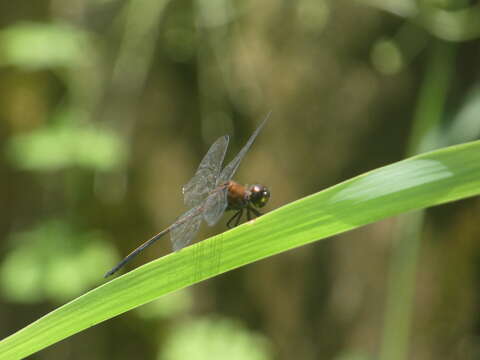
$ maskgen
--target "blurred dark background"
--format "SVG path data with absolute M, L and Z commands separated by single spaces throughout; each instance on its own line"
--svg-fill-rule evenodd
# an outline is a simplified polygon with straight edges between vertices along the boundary
M 476 1 L 423 0 L 357 1 L 300 0 L 296 1 L 158 0 L 0 1 L 0 338 L 9 335 L 55 308 L 104 282 L 101 275 L 133 248 L 169 224 L 184 210 L 180 187 L 189 180 L 210 144 L 222 134 L 232 135 L 227 161 L 236 153 L 269 110 L 274 113 L 236 174 L 238 182 L 267 184 L 273 192 L 268 211 L 359 174 L 425 150 L 477 139 L 480 132 L 480 4 Z M 32 356 L 36 359 L 327 359 L 350 360 L 383 359 L 480 359 L 480 257 L 479 199 L 469 199 L 409 216 L 387 220 L 244 267 L 163 298 L 73 336 Z M 171 251 L 167 239 L 153 247 L 126 268 L 130 269 Z M 203 227 L 199 239 L 225 230 L 224 222 L 213 229 Z M 413 229 L 415 240 L 401 234 L 405 228 Z

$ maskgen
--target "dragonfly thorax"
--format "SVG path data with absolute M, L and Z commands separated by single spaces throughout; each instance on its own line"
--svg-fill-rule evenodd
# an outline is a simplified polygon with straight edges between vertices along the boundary
M 228 191 L 228 210 L 239 210 L 248 206 L 249 203 L 256 207 L 260 208 L 266 205 L 270 197 L 270 192 L 267 187 L 258 184 L 252 185 L 247 187 L 233 181 L 229 181 L 227 185 Z

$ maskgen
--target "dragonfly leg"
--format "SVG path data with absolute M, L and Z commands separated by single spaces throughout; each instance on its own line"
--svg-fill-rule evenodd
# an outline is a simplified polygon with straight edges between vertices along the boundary
M 226 224 L 228 228 L 232 228 L 239 224 L 238 223 L 238 222 L 234 225 L 232 227 L 232 222 L 236 221 L 236 219 L 241 217 L 241 210 L 239 210 L 228 220 L 227 224 Z
M 258 217 L 264 214 L 262 214 L 262 213 L 250 205 L 247 206 L 247 211 L 251 211 L 256 217 Z
M 239 213 L 239 215 L 236 221 L 234 226 L 236 227 L 240 223 L 243 213 L 244 208 L 241 208 L 238 213 Z
M 247 220 L 249 221 L 255 218 L 256 217 L 260 216 L 261 214 L 252 207 L 248 206 L 246 207 L 247 213 Z
M 246 208 L 246 213 L 247 221 L 248 221 L 252 220 L 252 216 L 251 211 L 249 207 Z

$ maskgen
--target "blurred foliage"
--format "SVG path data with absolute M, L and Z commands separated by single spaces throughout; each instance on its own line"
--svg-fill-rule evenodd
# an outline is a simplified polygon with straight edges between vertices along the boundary
M 480 137 L 480 87 L 476 86 L 470 90 L 466 96 L 464 101 L 450 123 L 447 130 L 443 132 L 446 134 L 447 140 L 443 143 L 450 144 L 454 144 L 466 141 L 477 139 Z
M 125 151 L 118 137 L 110 132 L 86 126 L 77 126 L 73 123 L 59 122 L 59 125 L 54 125 L 12 137 L 7 147 L 8 155 L 14 165 L 25 170 L 57 170 L 75 166 L 106 171 L 117 168 L 123 162 Z
M 335 358 L 335 360 L 373 360 L 374 358 L 370 356 L 364 354 L 352 352 L 348 352 L 350 353 L 340 355 L 340 356 Z
M 177 325 L 172 331 L 165 343 L 161 346 L 158 359 L 173 360 L 185 359 L 198 360 L 210 359 L 214 360 L 227 358 L 233 360 L 266 360 L 272 358 L 270 353 L 268 341 L 261 336 L 253 333 L 236 322 L 228 319 L 217 318 L 213 317 L 196 320 Z
M 0 295 L 1 334 L 5 336 L 49 311 L 54 303 L 73 298 L 102 281 L 101 276 L 115 260 L 156 231 L 166 226 L 183 210 L 180 190 L 215 137 L 232 134 L 232 154 L 251 132 L 261 115 L 273 108 L 272 122 L 241 167 L 238 180 L 265 182 L 273 190 L 269 210 L 360 173 L 402 158 L 418 139 L 427 148 L 472 140 L 479 138 L 479 67 L 480 7 L 477 3 L 446 0 L 403 1 L 389 0 L 264 2 L 216 0 L 146 0 L 0 1 L 0 271 L 2 291 Z M 339 237 L 334 241 L 279 256 L 194 287 L 169 305 L 144 307 L 125 319 L 117 319 L 37 354 L 41 358 L 118 358 L 163 358 L 162 345 L 183 316 L 181 327 L 196 323 L 196 316 L 221 315 L 221 322 L 239 318 L 247 327 L 225 332 L 232 337 L 254 330 L 268 338 L 272 349 L 268 356 L 280 359 L 376 356 L 383 336 L 383 309 L 389 289 L 385 275 L 397 229 L 390 220 Z M 418 269 L 413 275 L 417 282 L 407 353 L 416 359 L 473 359 L 478 357 L 478 291 L 478 199 L 426 212 Z M 412 141 L 416 123 L 415 108 L 436 124 Z M 170 250 L 166 242 L 144 255 L 146 261 Z M 422 101 L 422 89 L 431 88 L 430 101 Z M 431 70 L 448 57 L 443 72 Z M 203 232 L 204 237 L 220 228 Z
M 12 234 L 9 243 L 13 249 L 5 257 L 0 269 L 1 284 L 3 296 L 8 300 L 24 303 L 33 303 L 45 300 L 52 300 L 58 304 L 77 295 L 89 287 L 98 282 L 97 266 L 109 266 L 113 261 L 114 250 L 101 233 L 92 231 L 88 232 L 78 233 L 63 221 L 53 220 L 43 222 L 31 231 Z
M 84 58 L 89 54 L 84 51 L 89 43 L 85 35 L 81 30 L 66 24 L 62 25 L 58 24 L 21 23 L 7 28 L 0 33 L 1 54 L 2 54 L 0 65 L 14 65 L 32 71 L 43 68 L 60 67 L 69 67 L 78 65 L 84 62 Z

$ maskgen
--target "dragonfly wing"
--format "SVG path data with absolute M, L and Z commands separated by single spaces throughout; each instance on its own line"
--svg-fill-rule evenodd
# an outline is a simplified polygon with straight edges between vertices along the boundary
M 202 215 L 201 206 L 198 206 L 191 209 L 178 218 L 172 227 L 170 233 L 173 249 L 175 251 L 179 251 L 190 243 L 198 231 L 202 220 Z
M 271 115 L 271 110 L 262 122 L 251 136 L 247 142 L 241 150 L 237 155 L 222 171 L 217 181 L 217 185 L 223 184 L 231 179 L 236 171 L 241 161 L 250 148 L 254 141 L 257 136 Z
M 191 207 L 199 205 L 215 187 L 217 179 L 219 175 L 228 145 L 229 140 L 229 136 L 222 136 L 212 145 L 202 160 L 195 174 L 192 178 L 182 189 L 184 196 L 184 201 L 186 205 Z
M 225 211 L 227 207 L 228 203 L 227 196 L 227 189 L 226 187 L 214 192 L 209 196 L 205 202 L 204 206 L 203 217 L 209 226 L 215 225 L 219 220 Z

